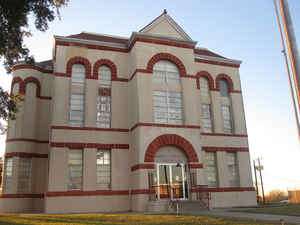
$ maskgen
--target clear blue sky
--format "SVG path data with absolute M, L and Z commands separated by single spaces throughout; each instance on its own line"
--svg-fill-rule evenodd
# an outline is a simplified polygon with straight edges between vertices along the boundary
M 172 2 L 164 0 L 154 1 L 133 0 L 129 1 L 113 1 L 93 0 L 79 1 L 71 0 L 68 7 L 61 10 L 62 20 L 56 20 L 45 33 L 37 32 L 32 28 L 34 36 L 25 41 L 37 61 L 50 59 L 52 54 L 53 35 L 69 35 L 84 31 L 129 37 L 132 31 L 137 31 L 161 14 L 164 8 L 168 9 L 168 14 L 191 36 L 193 40 L 198 41 L 198 47 L 204 47 L 214 51 L 228 58 L 239 59 L 243 61 L 240 69 L 249 139 L 251 158 L 261 156 L 264 166 L 265 188 L 269 190 L 275 188 L 280 188 L 284 189 L 298 185 L 300 188 L 300 151 L 286 73 L 281 52 L 280 38 L 273 7 L 273 0 L 211 0 L 185 1 L 173 0 Z M 300 0 L 288 0 L 295 29 L 299 48 L 300 48 Z M 9 89 L 11 77 L 2 75 L 0 79 L 1 85 Z M 2 154 L 4 151 L 4 137 L 1 137 L 2 145 L 0 145 Z M 6 73 L 1 66 L 0 70 L 1 74 Z

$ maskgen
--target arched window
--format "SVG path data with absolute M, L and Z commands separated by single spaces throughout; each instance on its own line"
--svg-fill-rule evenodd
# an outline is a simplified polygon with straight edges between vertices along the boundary
M 97 104 L 96 109 L 97 107 L 96 119 L 96 123 L 97 127 L 102 128 L 110 128 L 111 126 L 111 74 L 111 70 L 108 66 L 102 65 L 104 66 L 99 67 L 98 73 L 99 89 L 99 94 L 97 98 Z
M 208 97 L 209 95 L 209 83 L 208 79 L 204 77 L 200 77 L 200 92 L 201 96 L 204 96 Z
M 221 96 L 226 97 L 230 96 L 229 95 L 229 91 L 228 84 L 227 80 L 223 79 L 222 78 L 219 82 L 220 92 Z
M 98 70 L 98 76 L 99 86 L 103 88 L 111 88 L 111 70 L 108 66 L 102 65 L 104 66 L 100 66 Z
M 85 81 L 85 66 L 81 64 L 73 64 L 72 67 L 72 85 L 76 85 L 83 86 Z
M 180 74 L 177 66 L 173 63 L 167 60 L 160 60 L 154 65 L 153 70 L 153 80 L 158 83 L 177 84 L 181 83 L 180 82 Z

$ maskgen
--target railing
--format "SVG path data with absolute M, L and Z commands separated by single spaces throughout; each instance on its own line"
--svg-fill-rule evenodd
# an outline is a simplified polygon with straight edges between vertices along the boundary
M 209 190 L 208 192 L 207 185 L 197 185 L 197 181 L 196 172 L 190 172 L 191 188 L 192 191 L 196 193 L 196 200 L 200 202 L 201 207 L 210 209 L 211 192 L 210 194 Z

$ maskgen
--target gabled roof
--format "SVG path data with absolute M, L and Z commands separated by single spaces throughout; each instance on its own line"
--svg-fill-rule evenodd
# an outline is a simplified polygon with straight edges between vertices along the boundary
M 194 51 L 195 54 L 201 55 L 214 57 L 221 58 L 225 59 L 226 58 L 209 50 L 204 48 L 195 48 Z
M 151 33 L 155 34 L 159 34 L 163 36 L 167 36 L 170 35 L 170 31 L 171 32 L 179 38 L 183 40 L 189 41 L 193 41 L 191 37 L 167 14 L 167 9 L 164 9 L 163 13 L 159 16 L 157 17 L 147 25 L 140 30 L 139 32 L 143 33 L 147 33 L 151 34 Z M 158 28 L 162 27 L 161 28 L 161 29 Z

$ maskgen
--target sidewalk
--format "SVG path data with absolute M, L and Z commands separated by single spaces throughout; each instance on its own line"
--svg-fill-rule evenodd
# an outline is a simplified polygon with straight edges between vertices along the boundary
M 270 222 L 276 222 L 276 224 L 280 224 L 280 219 L 284 219 L 285 224 L 293 223 L 294 224 L 300 224 L 300 217 L 296 216 L 287 216 L 279 215 L 261 214 L 249 213 L 237 212 L 229 211 L 233 209 L 215 209 L 208 211 L 209 210 L 198 211 L 184 212 L 185 214 L 189 214 L 208 215 L 212 215 L 226 217 L 246 218 L 250 219 L 259 220 Z M 236 208 L 233 210 L 237 210 Z

